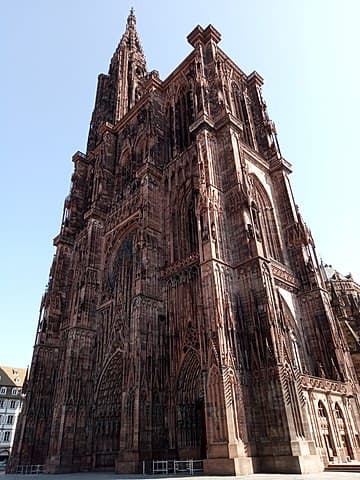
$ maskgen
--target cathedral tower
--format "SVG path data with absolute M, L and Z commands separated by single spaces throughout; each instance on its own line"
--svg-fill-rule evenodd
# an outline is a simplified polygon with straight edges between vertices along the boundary
M 125 32 L 114 55 L 107 75 L 100 75 L 86 154 L 78 152 L 73 156 L 74 170 L 70 195 L 66 198 L 60 234 L 55 238 L 56 253 L 43 299 L 25 405 L 19 423 L 10 468 L 14 472 L 19 465 L 43 464 L 48 472 L 114 469 L 119 472 L 139 472 L 144 459 L 203 459 L 205 472 L 237 474 L 256 472 L 309 472 L 322 470 L 327 463 L 359 458 L 359 387 L 346 341 L 334 315 L 315 252 L 314 241 L 295 204 L 289 181 L 290 165 L 283 157 L 261 93 L 263 79 L 255 72 L 247 76 L 219 47 L 220 34 L 213 26 L 195 28 L 187 38 L 194 49 L 163 82 L 155 71 L 149 73 L 137 33 L 135 15 L 131 10 Z

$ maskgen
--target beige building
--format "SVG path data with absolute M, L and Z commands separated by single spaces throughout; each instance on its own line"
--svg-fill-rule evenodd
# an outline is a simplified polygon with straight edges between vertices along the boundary
M 21 409 L 22 401 L 22 389 L 26 375 L 26 369 L 22 368 L 16 368 L 12 367 L 0 366 L 0 468 L 6 465 L 11 451 L 18 415 Z

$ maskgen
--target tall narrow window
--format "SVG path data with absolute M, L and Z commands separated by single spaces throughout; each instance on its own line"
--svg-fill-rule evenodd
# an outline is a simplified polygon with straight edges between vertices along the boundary
M 197 250 L 198 246 L 197 220 L 195 212 L 195 207 L 193 199 L 192 199 L 188 206 L 188 212 L 187 210 L 188 218 L 188 234 L 190 250 L 190 254 Z
M 189 128 L 194 119 L 194 115 L 193 94 L 191 89 L 190 89 L 179 94 L 175 104 L 174 115 L 174 119 L 171 107 L 169 113 L 170 148 L 169 149 L 173 155 L 171 132 L 174 131 L 175 142 L 176 146 L 176 152 L 180 153 L 190 145 L 192 138 L 192 136 Z
M 233 81 L 231 90 L 232 104 L 232 110 L 235 117 L 242 123 L 243 131 L 243 140 L 251 146 L 253 146 L 251 131 L 250 126 L 250 122 L 245 98 L 242 92 L 237 84 Z
M 253 222 L 253 225 L 257 239 L 263 241 L 264 253 L 265 255 L 273 258 L 281 262 L 282 258 L 278 231 L 275 219 L 274 210 L 269 197 L 260 181 L 253 175 L 254 195 L 254 200 L 252 203 L 251 210 Z

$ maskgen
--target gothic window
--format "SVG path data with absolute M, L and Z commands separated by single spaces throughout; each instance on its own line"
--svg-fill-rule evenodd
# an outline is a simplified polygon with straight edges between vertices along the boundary
M 342 413 L 339 405 L 338 404 L 337 402 L 335 405 L 335 415 L 337 419 L 341 419 L 342 420 L 343 416 L 342 418 Z
M 282 258 L 278 232 L 275 219 L 274 210 L 268 195 L 258 179 L 253 176 L 254 192 L 254 199 L 251 205 L 251 211 L 253 224 L 255 235 L 258 241 L 262 241 L 263 245 L 264 253 L 266 256 L 271 257 L 281 262 Z
M 134 158 L 135 156 L 135 166 L 137 170 L 143 163 L 145 161 L 147 152 L 146 151 L 146 138 L 140 138 L 136 144 Z
M 197 219 L 195 209 L 195 194 L 190 192 L 181 197 L 180 201 L 175 202 L 174 209 L 172 213 L 171 223 L 172 225 L 172 245 L 173 261 L 177 261 L 181 258 L 185 258 L 194 253 L 198 250 L 198 232 Z
M 197 220 L 195 212 L 195 208 L 194 199 L 191 199 L 191 200 L 188 206 L 187 213 L 188 236 L 189 242 L 190 252 L 188 253 L 192 253 L 198 249 L 198 237 Z
M 193 93 L 191 89 L 189 89 L 180 93 L 175 101 L 174 105 L 169 105 L 167 109 L 168 133 L 168 150 L 170 158 L 186 149 L 190 145 L 192 138 L 189 128 L 194 120 L 194 110 Z
M 235 82 L 233 82 L 232 87 L 232 108 L 234 116 L 238 119 L 242 121 L 244 120 L 240 99 L 240 92 L 239 88 Z
M 166 111 L 166 115 L 168 123 L 168 158 L 170 159 L 174 156 L 175 152 L 175 148 L 174 127 L 174 115 L 173 106 L 169 104 Z
M 115 298 L 129 313 L 131 301 L 133 267 L 133 235 L 130 235 L 124 239 L 115 257 L 113 265 L 114 293 Z
M 320 400 L 318 403 L 318 413 L 319 417 L 326 418 L 327 418 L 326 410 L 325 409 L 324 405 Z
M 131 161 L 130 148 L 126 147 L 122 152 L 116 169 L 115 188 L 114 187 L 115 195 L 115 199 L 116 205 L 123 198 L 125 187 L 130 184 L 131 176 Z
M 301 372 L 303 371 L 304 365 L 306 362 L 306 357 L 304 353 L 304 346 L 302 342 L 302 336 L 300 332 L 296 321 L 292 311 L 289 307 L 288 303 L 279 291 L 279 303 L 280 309 L 283 325 L 284 332 L 288 332 L 288 335 L 286 343 L 288 347 L 290 359 L 293 367 Z
M 243 140 L 252 147 L 253 145 L 250 127 L 250 123 L 246 103 L 245 98 L 243 94 L 237 84 L 233 81 L 231 91 L 232 103 L 232 107 L 233 115 L 242 123 L 243 131 Z

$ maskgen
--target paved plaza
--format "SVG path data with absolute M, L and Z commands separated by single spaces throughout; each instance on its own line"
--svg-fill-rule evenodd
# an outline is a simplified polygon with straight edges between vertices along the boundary
M 182 476 L 136 475 L 122 475 L 114 473 L 82 473 L 64 474 L 50 475 L 46 474 L 34 475 L 27 475 L 11 474 L 5 475 L 4 472 L 0 472 L 0 478 L 3 474 L 2 480 L 34 480 L 34 477 L 38 477 L 38 480 L 123 480 L 132 479 L 165 480 L 171 478 L 175 478 L 179 480 L 230 480 L 234 479 L 249 480 L 360 480 L 360 473 L 350 472 L 324 472 L 320 473 L 303 475 L 293 474 L 256 474 L 237 477 L 225 476 Z

